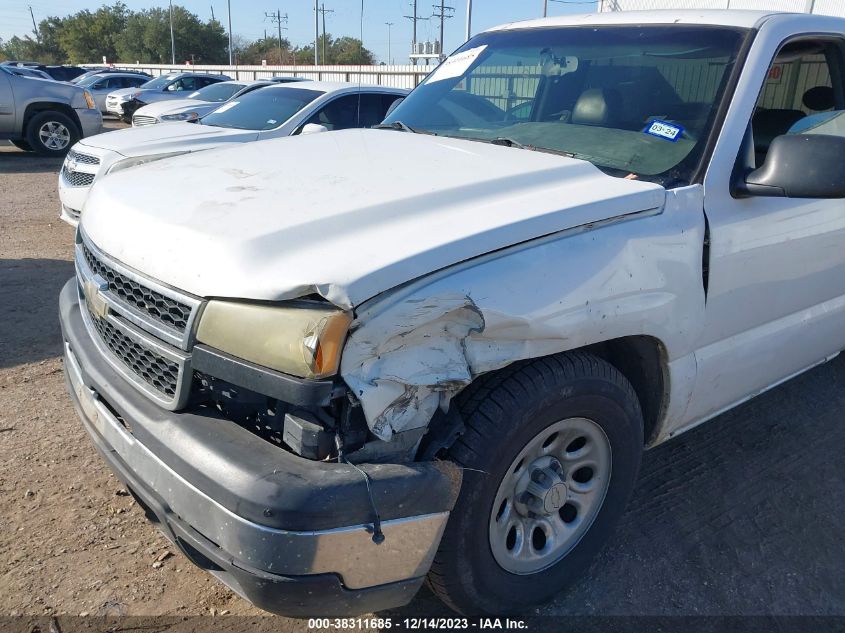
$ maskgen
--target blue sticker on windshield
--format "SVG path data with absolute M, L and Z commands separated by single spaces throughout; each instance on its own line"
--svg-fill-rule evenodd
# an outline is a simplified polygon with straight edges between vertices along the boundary
M 661 120 L 652 120 L 643 131 L 644 133 L 671 141 L 676 142 L 684 132 L 684 128 L 680 126 Z

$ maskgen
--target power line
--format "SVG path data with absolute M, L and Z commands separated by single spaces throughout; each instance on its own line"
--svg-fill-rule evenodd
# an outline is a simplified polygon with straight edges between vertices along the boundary
M 322 29 L 323 33 L 322 48 L 322 55 L 323 63 L 325 64 L 327 59 L 326 46 L 327 35 L 326 34 L 326 13 L 334 13 L 334 10 L 326 9 L 324 3 L 323 3 L 318 11 L 322 14 Z M 316 48 L 315 50 L 315 56 L 316 54 Z
M 448 6 L 445 5 L 445 0 L 441 0 L 440 5 L 434 5 L 434 12 L 432 17 L 440 19 L 440 53 L 442 56 L 444 49 L 444 30 L 445 20 L 454 17 L 454 7 Z
M 417 0 L 413 0 L 411 4 L 413 8 L 413 15 L 411 16 L 405 15 L 404 17 L 412 21 L 413 26 L 412 45 L 412 53 L 416 53 L 417 35 L 417 22 L 429 20 L 431 18 L 423 18 L 418 16 L 417 5 Z M 411 59 L 414 66 L 418 63 L 415 56 Z
M 287 30 L 287 26 L 282 26 L 283 22 L 286 25 L 288 21 L 288 13 L 282 15 L 279 8 L 275 13 L 265 13 L 265 17 L 270 19 L 277 24 L 278 32 L 279 65 L 283 64 L 282 55 L 282 29 Z M 265 40 L 266 38 L 266 30 L 265 32 Z

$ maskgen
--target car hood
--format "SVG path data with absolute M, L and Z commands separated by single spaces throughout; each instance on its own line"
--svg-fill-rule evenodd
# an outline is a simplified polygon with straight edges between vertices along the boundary
M 529 240 L 614 217 L 662 207 L 666 192 L 660 185 L 610 177 L 588 162 L 516 148 L 387 130 L 350 130 L 268 141 L 163 160 L 113 175 L 92 188 L 82 219 L 82 230 L 105 252 L 145 274 L 199 296 L 281 301 L 317 292 L 336 305 L 348 309 L 395 286 L 462 261 Z
M 107 96 L 113 96 L 118 97 L 124 95 L 130 95 L 142 89 L 136 87 L 134 88 L 129 88 L 117 89 L 110 92 Z M 147 92 L 146 90 L 142 92 Z
M 222 105 L 222 102 L 211 102 L 195 99 L 177 99 L 158 102 L 143 106 L 133 114 L 157 117 L 163 114 L 168 114 L 202 108 L 207 111 L 209 106 L 217 106 Z
M 258 133 L 252 130 L 241 130 L 181 122 L 176 122 L 116 130 L 84 139 L 79 144 L 113 151 L 128 157 L 162 154 L 181 151 L 186 152 L 210 148 L 222 143 L 251 141 L 257 139 Z

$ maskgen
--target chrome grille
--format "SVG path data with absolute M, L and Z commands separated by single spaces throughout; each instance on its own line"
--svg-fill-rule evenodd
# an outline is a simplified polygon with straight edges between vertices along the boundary
M 95 174 L 91 173 L 72 171 L 67 168 L 67 166 L 63 166 L 62 173 L 63 177 L 71 186 L 76 187 L 90 186 L 95 178 Z
M 75 257 L 81 304 L 86 306 L 81 311 L 89 333 L 100 352 L 118 373 L 142 392 L 165 408 L 175 410 L 185 405 L 189 400 L 192 378 L 190 349 L 193 343 L 194 324 L 202 306 L 202 300 L 164 285 L 137 272 L 102 252 L 78 230 Z
M 93 165 L 100 165 L 100 160 L 98 157 L 85 154 L 76 151 L 72 149 L 68 152 L 66 160 L 69 161 L 74 161 L 78 163 L 81 163 Z
M 110 291 L 123 301 L 133 306 L 143 313 L 150 316 L 157 321 L 182 333 L 186 331 L 192 311 L 191 307 L 171 298 L 165 296 L 122 274 L 100 261 L 83 242 L 81 246 L 86 261 L 92 272 L 101 277 L 108 283 Z
M 151 116 L 143 115 L 138 115 L 132 117 L 132 125 L 136 127 L 150 125 L 155 124 L 158 122 L 156 118 Z
M 180 367 L 178 363 L 169 360 L 122 333 L 105 318 L 98 318 L 88 310 L 88 314 L 92 324 L 103 342 L 112 354 L 129 370 L 163 395 L 171 399 L 175 397 L 179 383 Z

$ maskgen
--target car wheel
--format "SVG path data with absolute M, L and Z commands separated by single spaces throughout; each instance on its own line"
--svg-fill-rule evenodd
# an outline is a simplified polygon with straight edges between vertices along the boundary
M 11 143 L 16 147 L 24 151 L 32 151 L 31 145 L 27 142 L 23 140 L 12 140 Z
M 624 509 L 638 473 L 643 447 L 643 422 L 639 401 L 628 380 L 610 364 L 588 353 L 566 353 L 512 366 L 475 382 L 457 399 L 466 429 L 450 449 L 447 456 L 464 469 L 463 484 L 428 577 L 430 588 L 450 606 L 465 614 L 517 614 L 551 599 L 584 571 L 601 548 Z
M 72 145 L 78 141 L 80 136 L 76 126 L 69 117 L 59 112 L 49 111 L 37 114 L 31 118 L 26 129 L 27 142 L 36 153 L 46 156 L 64 156 Z

